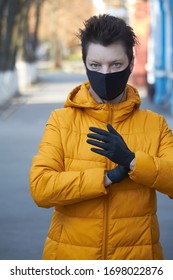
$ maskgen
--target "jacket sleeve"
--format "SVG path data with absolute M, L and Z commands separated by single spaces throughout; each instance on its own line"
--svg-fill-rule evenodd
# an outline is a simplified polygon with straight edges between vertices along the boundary
M 64 166 L 63 148 L 62 146 L 61 139 L 60 126 L 53 111 L 50 117 L 45 129 L 41 142 L 39 146 L 38 153 L 33 159 L 30 171 L 30 189 L 31 195 L 38 206 L 47 208 L 52 207 L 58 205 L 64 205 L 71 204 L 105 195 L 108 193 L 104 185 L 104 180 L 105 172 L 104 168 L 95 168 L 89 169 L 82 171 L 65 171 Z
M 160 142 L 157 156 L 155 157 L 142 151 L 137 151 L 135 154 L 135 163 L 134 170 L 129 173 L 129 177 L 135 182 L 157 190 L 162 193 L 166 194 L 171 198 L 173 198 L 173 136 L 172 132 L 168 127 L 166 121 L 162 116 L 161 121 L 161 127 Z

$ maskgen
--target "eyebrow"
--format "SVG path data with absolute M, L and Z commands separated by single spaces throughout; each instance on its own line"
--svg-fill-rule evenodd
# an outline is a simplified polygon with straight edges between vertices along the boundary
M 93 59 L 89 59 L 89 63 L 90 62 L 98 63 L 99 62 Z
M 113 63 L 122 62 L 123 59 L 121 58 L 117 59 L 116 59 L 108 63 Z M 100 62 L 94 59 L 89 59 L 89 62 L 97 63 L 101 63 Z

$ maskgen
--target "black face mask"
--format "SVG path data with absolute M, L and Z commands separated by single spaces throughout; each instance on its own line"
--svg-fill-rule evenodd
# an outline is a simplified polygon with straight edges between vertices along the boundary
M 92 71 L 87 68 L 87 74 L 90 84 L 92 88 L 100 98 L 104 99 L 108 101 L 109 101 L 119 96 L 125 89 L 129 76 L 131 72 L 130 67 L 130 62 L 129 65 L 123 70 L 119 72 L 109 73 L 104 74 L 99 72 L 93 71 Z

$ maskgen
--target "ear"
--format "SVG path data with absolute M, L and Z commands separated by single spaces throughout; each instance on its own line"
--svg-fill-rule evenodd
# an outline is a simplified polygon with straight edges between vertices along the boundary
M 134 66 L 134 56 L 133 56 L 130 63 L 130 72 L 132 73 Z

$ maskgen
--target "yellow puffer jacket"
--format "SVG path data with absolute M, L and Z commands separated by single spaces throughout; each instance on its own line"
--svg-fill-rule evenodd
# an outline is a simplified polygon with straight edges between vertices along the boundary
M 98 104 L 90 95 L 88 89 L 90 85 L 86 82 L 72 91 L 69 95 L 64 108 L 53 111 L 47 123 L 38 153 L 33 159 L 30 175 L 30 188 L 32 196 L 38 206 L 47 208 L 54 207 L 54 211 L 43 254 L 43 259 L 70 260 L 74 259 L 99 260 L 105 259 L 109 260 L 150 259 L 163 259 L 162 249 L 159 240 L 159 227 L 156 212 L 156 190 L 166 194 L 173 199 L 173 136 L 162 116 L 147 110 L 139 110 L 140 99 L 136 90 L 131 85 L 126 86 L 127 100 L 119 104 Z M 105 170 L 114 168 L 115 164 L 106 158 L 91 151 L 91 147 L 86 141 L 90 126 L 106 129 L 106 123 L 111 123 L 114 128 L 122 135 L 129 148 L 135 153 L 136 161 L 134 170 L 130 172 L 128 178 L 119 183 L 104 187 L 104 178 Z

